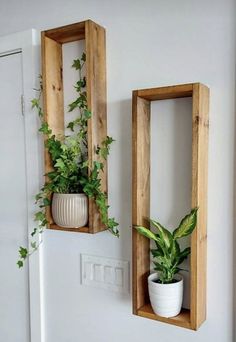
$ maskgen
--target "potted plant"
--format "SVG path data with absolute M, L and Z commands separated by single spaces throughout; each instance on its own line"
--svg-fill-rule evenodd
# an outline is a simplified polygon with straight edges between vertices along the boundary
M 172 233 L 155 220 L 150 220 L 151 223 L 156 230 L 155 234 L 151 230 L 141 226 L 135 226 L 138 232 L 149 239 L 154 241 L 156 248 L 151 249 L 155 273 L 151 273 L 148 278 L 148 288 L 151 305 L 155 314 L 164 317 L 173 317 L 179 314 L 181 310 L 183 298 L 183 277 L 178 273 L 182 270 L 180 267 L 181 263 L 187 258 L 191 251 L 189 246 L 181 251 L 181 250 L 178 240 L 191 234 L 196 226 L 197 220 L 197 208 L 191 210 L 191 212 L 182 219 L 178 227 Z
M 88 159 L 87 140 L 87 125 L 92 115 L 87 105 L 86 80 L 82 73 L 86 60 L 84 52 L 81 58 L 74 60 L 72 67 L 78 71 L 80 79 L 76 82 L 75 87 L 78 96 L 73 102 L 69 104 L 69 113 L 78 108 L 79 112 L 78 117 L 69 123 L 67 127 L 72 133 L 68 136 L 55 136 L 46 121 L 44 115 L 41 105 L 42 82 L 40 82 L 39 96 L 32 100 L 32 107 L 36 108 L 41 122 L 41 126 L 38 131 L 44 135 L 45 145 L 49 153 L 52 164 L 52 171 L 46 174 L 45 183 L 35 198 L 40 210 L 35 213 L 35 221 L 37 224 L 32 232 L 31 251 L 24 247 L 19 247 L 19 259 L 17 263 L 19 267 L 22 267 L 26 258 L 34 252 L 39 246 L 38 239 L 36 239 L 37 234 L 42 234 L 48 223 L 46 216 L 45 208 L 51 205 L 53 218 L 57 225 L 64 227 L 77 228 L 86 225 L 88 218 L 88 198 L 93 198 L 98 208 L 102 222 L 114 236 L 119 236 L 118 225 L 114 218 L 109 218 L 108 213 L 107 194 L 101 188 L 101 172 L 103 172 L 104 162 L 109 154 L 111 142 L 115 141 L 111 137 L 107 137 L 99 146 L 94 146 L 98 159 L 91 164 Z

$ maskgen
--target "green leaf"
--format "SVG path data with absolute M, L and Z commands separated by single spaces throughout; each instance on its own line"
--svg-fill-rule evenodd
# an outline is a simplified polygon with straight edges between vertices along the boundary
M 26 248 L 22 247 L 20 247 L 19 250 L 19 254 L 22 259 L 26 259 L 26 258 L 28 254 L 28 250 Z
M 112 142 L 116 141 L 111 137 L 109 136 L 108 135 L 105 142 L 107 146 L 108 145 L 112 144 Z
M 139 233 L 148 238 L 155 241 L 158 241 L 157 237 L 153 232 L 146 228 L 141 226 L 134 226 L 134 227 Z
M 35 98 L 31 100 L 32 108 L 33 109 L 34 108 L 38 108 L 39 106 L 39 99 Z
M 110 149 L 110 145 L 111 145 L 113 141 L 116 141 L 111 137 L 107 136 L 105 140 L 103 142 L 102 140 L 101 146 L 98 145 L 95 150 L 96 154 L 100 155 L 100 157 L 104 159 L 105 160 L 106 160 L 108 155 L 109 155 Z
M 86 55 L 87 54 L 83 53 L 81 59 L 84 63 L 86 60 Z
M 176 262 L 175 261 L 178 257 L 180 253 L 180 247 L 177 241 L 175 240 L 173 240 L 172 247 L 171 246 L 171 251 L 170 255 L 172 262 Z
M 72 67 L 76 69 L 77 70 L 81 70 L 81 64 L 80 59 L 75 59 L 73 62 Z
M 164 256 L 160 256 L 158 260 L 159 260 L 162 265 L 168 270 L 170 271 L 172 266 L 172 263 L 170 258 L 167 254 L 167 257 L 166 255 Z
M 50 171 L 52 172 L 49 172 L 45 175 L 52 180 L 54 180 L 58 177 L 58 173 L 54 171 Z
M 195 208 L 191 210 L 191 212 L 182 219 L 178 228 L 174 230 L 173 235 L 174 239 L 177 239 L 190 235 L 193 231 L 196 225 L 197 221 L 197 212 L 198 208 Z
M 43 221 L 45 219 L 45 215 L 42 211 L 38 211 L 40 212 L 35 213 L 35 217 L 34 220 L 37 221 Z
M 152 249 L 150 250 L 152 254 L 153 257 L 156 258 L 160 256 L 163 256 L 162 250 L 158 248 L 159 249 Z
M 46 148 L 47 147 L 50 154 L 53 162 L 54 162 L 61 157 L 62 153 L 62 147 L 61 149 L 62 143 L 54 137 L 56 136 L 54 135 L 50 137 L 49 137 L 45 143 Z
M 19 268 L 23 267 L 23 261 L 22 260 L 18 260 L 17 263 L 17 264 Z
M 96 170 L 102 170 L 103 168 L 103 163 L 96 161 L 94 161 L 94 166 Z
M 74 122 L 70 122 L 67 126 L 67 128 L 71 129 L 71 131 L 74 131 Z
M 95 149 L 95 153 L 98 155 L 101 149 L 99 145 L 97 145 L 97 147 Z
M 37 203 L 42 197 L 42 193 L 41 192 L 37 194 L 36 193 L 35 199 Z
M 155 243 L 157 247 L 157 249 L 159 249 L 161 251 L 162 255 L 166 255 L 169 254 L 168 248 L 166 246 L 163 240 L 162 241 L 158 234 L 155 234 L 157 238 L 157 241 L 156 239 Z
M 161 264 L 157 262 L 153 262 L 155 266 L 154 269 L 157 271 L 161 271 L 161 273 L 164 269 L 163 265 L 161 265 Z
M 88 168 L 89 164 L 89 161 L 87 160 L 83 162 L 81 166 L 81 168 Z
M 49 127 L 47 122 L 42 122 L 41 126 L 39 130 L 39 132 L 40 132 L 46 135 L 50 135 L 52 132 L 52 131 Z
M 78 107 L 78 101 L 75 101 L 69 104 L 69 112 L 71 112 L 76 108 Z
M 32 232 L 31 233 L 32 238 L 36 233 L 37 232 L 37 228 L 34 228 Z
M 33 242 L 31 242 L 31 246 L 33 249 L 37 249 L 37 246 L 35 241 Z
M 91 111 L 87 110 L 84 111 L 84 117 L 85 115 L 86 119 L 90 119 L 92 115 Z
M 191 248 L 189 247 L 185 248 L 182 252 L 180 252 L 178 256 L 178 260 L 177 265 L 180 265 L 188 256 L 191 252 Z
M 168 250 L 169 249 L 170 249 L 173 243 L 173 238 L 171 233 L 166 229 L 158 222 L 154 220 L 150 219 L 150 222 L 158 229 L 160 238 L 164 243 Z
M 43 201 L 44 206 L 47 207 L 45 206 L 50 206 L 51 202 L 51 200 L 47 198 L 44 198 Z
M 82 89 L 86 87 L 86 79 L 85 77 L 80 79 L 78 80 L 80 81 L 77 81 L 75 86 L 74 86 L 77 92 L 80 93 Z
M 118 224 L 115 220 L 114 218 L 109 218 L 108 221 L 108 227 L 112 228 L 118 226 Z
M 65 165 L 64 161 L 60 158 L 58 159 L 57 160 L 54 166 L 60 169 L 64 170 L 65 169 Z

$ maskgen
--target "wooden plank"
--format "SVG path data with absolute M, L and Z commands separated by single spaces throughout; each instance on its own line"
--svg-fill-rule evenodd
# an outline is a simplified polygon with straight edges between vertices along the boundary
M 132 139 L 133 143 L 132 150 L 132 187 L 132 221 L 133 225 L 143 225 L 147 227 L 150 225 L 147 219 L 150 215 L 150 102 L 137 96 L 137 92 L 133 92 L 133 104 L 132 127 Z M 137 314 L 138 309 L 144 305 L 148 300 L 148 287 L 147 278 L 149 274 L 150 262 L 150 244 L 148 239 L 137 233 L 137 231 L 133 228 L 133 312 Z
M 89 233 L 89 229 L 88 227 L 72 228 L 64 228 L 56 225 L 56 224 L 53 224 L 49 225 L 48 229 L 57 230 L 63 231 L 76 232 L 85 233 Z
M 137 92 L 138 96 L 151 101 L 169 99 L 180 98 L 187 97 L 191 97 L 192 95 L 193 88 L 193 84 L 182 84 L 180 85 L 170 86 L 154 88 L 138 90 Z
M 82 22 L 81 22 L 56 28 L 50 30 L 44 31 L 45 36 L 50 38 L 61 44 L 75 41 L 85 39 L 85 21 L 84 21 Z
M 151 304 L 146 304 L 138 310 L 138 314 L 139 316 L 155 320 L 165 323 L 166 323 L 181 327 L 191 329 L 190 320 L 190 311 L 186 309 L 182 309 L 179 315 L 174 317 L 168 318 L 162 317 L 155 314 L 152 309 Z
M 88 128 L 88 151 L 90 166 L 97 159 L 97 155 L 95 153 L 95 147 L 107 138 L 107 121 L 106 88 L 106 52 L 105 29 L 102 27 L 89 20 L 85 22 L 86 63 L 86 78 L 88 107 L 92 113 L 92 117 L 89 121 Z M 94 200 L 89 199 L 89 226 L 90 232 L 97 232 L 105 230 L 105 225 L 101 223 L 100 215 Z M 103 191 L 107 192 L 107 164 L 105 161 L 104 166 L 104 171 L 101 176 L 101 187 Z
M 64 104 L 63 89 L 62 66 L 62 49 L 60 44 L 53 40 L 47 37 L 42 32 L 42 67 L 43 89 L 44 111 L 45 119 L 49 125 L 52 130 L 53 134 L 57 136 L 63 136 L 64 132 Z M 52 165 L 50 156 L 47 150 L 45 148 L 45 173 L 49 173 L 52 169 Z M 50 208 L 47 208 L 46 213 L 48 222 L 53 224 L 53 221 L 51 213 Z
M 193 329 L 198 329 L 198 328 L 206 318 L 206 280 L 207 236 L 207 197 L 208 143 L 208 133 L 209 121 L 208 117 L 209 107 L 209 89 L 205 86 L 201 84 L 194 84 L 193 89 L 193 101 L 192 124 L 193 137 L 192 146 L 192 207 L 199 206 L 197 227 L 192 235 L 191 242 L 191 298 L 190 302 L 191 306 L 191 324 Z

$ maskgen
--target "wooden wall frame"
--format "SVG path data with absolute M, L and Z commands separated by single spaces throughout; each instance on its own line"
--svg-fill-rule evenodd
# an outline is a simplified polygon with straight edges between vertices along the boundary
M 106 91 L 106 52 L 105 29 L 97 24 L 90 20 L 89 20 L 41 32 L 42 52 L 42 67 L 43 87 L 44 109 L 45 116 L 48 123 L 54 134 L 64 134 L 64 110 L 62 60 L 62 46 L 63 44 L 80 40 L 85 40 L 86 65 L 86 86 L 88 106 L 92 113 L 92 117 L 89 121 L 88 126 L 88 148 L 89 160 L 91 164 L 96 159 L 95 147 L 107 138 L 107 114 Z M 96 233 L 105 230 L 105 225 L 101 223 L 100 216 L 96 205 L 91 198 L 89 201 L 89 221 L 87 227 L 76 228 L 66 228 L 58 227 L 53 221 L 50 208 L 47 211 L 47 218 L 50 223 L 48 228 L 67 231 L 92 233 Z M 104 162 L 104 171 L 102 175 L 102 190 L 107 192 L 107 164 Z M 45 151 L 45 173 L 49 172 L 52 169 L 50 157 L 46 149 Z
M 191 249 L 190 310 L 182 309 L 181 313 L 177 316 L 172 318 L 165 318 L 155 315 L 151 307 L 149 299 L 147 278 L 150 272 L 150 245 L 149 240 L 133 229 L 133 314 L 190 329 L 197 330 L 206 318 L 206 259 L 207 237 L 207 166 L 208 144 L 208 131 L 209 123 L 208 119 L 209 105 L 209 90 L 205 85 L 198 83 L 180 85 L 156 88 L 133 91 L 133 103 L 132 134 L 133 146 L 132 150 L 133 158 L 132 225 L 143 225 L 148 227 L 147 217 L 150 218 L 150 121 L 151 101 L 188 97 L 192 97 L 192 207 L 199 207 L 197 226 L 191 237 Z

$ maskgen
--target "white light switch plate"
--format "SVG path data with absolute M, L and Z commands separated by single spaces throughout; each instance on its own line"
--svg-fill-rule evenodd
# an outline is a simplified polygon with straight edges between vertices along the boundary
M 81 283 L 84 285 L 101 288 L 108 290 L 115 291 L 113 292 L 128 293 L 129 291 L 129 262 L 121 260 L 113 259 L 104 257 L 81 254 Z

